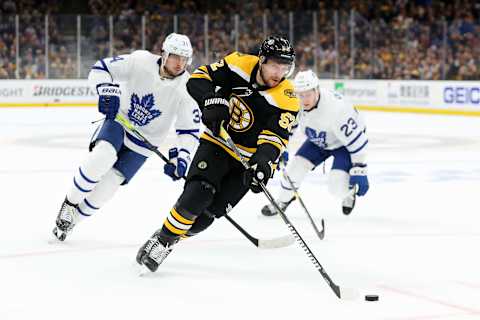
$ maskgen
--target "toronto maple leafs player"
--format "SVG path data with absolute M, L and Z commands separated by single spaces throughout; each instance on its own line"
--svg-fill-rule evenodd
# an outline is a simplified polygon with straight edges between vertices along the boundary
M 357 110 L 338 93 L 332 90 L 320 88 L 318 78 L 312 70 L 306 70 L 298 73 L 294 80 L 295 90 L 300 99 L 303 109 L 298 118 L 299 126 L 296 131 L 302 130 L 306 138 L 294 157 L 287 165 L 285 169 L 287 175 L 293 183 L 294 187 L 298 188 L 308 172 L 312 170 L 332 156 L 333 162 L 328 179 L 328 188 L 331 193 L 342 200 L 342 209 L 344 214 L 349 215 L 354 208 L 356 195 L 361 196 L 365 195 L 369 188 L 366 159 L 368 142 L 365 123 Z M 285 210 L 294 199 L 294 192 L 289 181 L 282 174 L 281 183 L 281 189 L 278 201 L 281 208 Z M 278 213 L 271 205 L 265 205 L 262 209 L 262 214 L 266 216 L 272 216 Z
M 105 115 L 105 119 L 93 135 L 88 156 L 77 169 L 56 220 L 56 226 L 52 232 L 62 242 L 77 223 L 94 214 L 113 196 L 120 186 L 128 183 L 152 153 L 146 145 L 124 126 L 115 120 L 118 113 L 126 119 L 146 138 L 157 147 L 165 138 L 173 122 L 177 135 L 176 146 L 169 150 L 170 163 L 164 165 L 164 172 L 174 180 L 178 180 L 186 174 L 190 161 L 190 156 L 198 144 L 201 115 L 198 106 L 186 91 L 186 81 L 190 78 L 186 68 L 192 59 L 192 47 L 188 36 L 174 33 L 168 35 L 163 43 L 161 56 L 143 50 L 135 51 L 130 54 L 101 59 L 94 64 L 88 76 L 89 82 L 96 87 L 99 96 L 98 103 L 99 112 Z

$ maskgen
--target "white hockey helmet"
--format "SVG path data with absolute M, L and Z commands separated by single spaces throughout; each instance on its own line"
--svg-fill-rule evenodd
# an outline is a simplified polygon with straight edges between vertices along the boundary
M 188 36 L 180 34 L 174 33 L 170 33 L 165 39 L 162 45 L 162 50 L 165 55 L 165 59 L 168 58 L 168 54 L 173 54 L 184 57 L 188 57 L 187 64 L 191 64 L 192 60 L 193 49 Z
M 304 92 L 308 91 L 312 89 L 317 89 L 319 84 L 319 81 L 315 73 L 311 70 L 308 70 L 304 71 L 298 72 L 294 79 L 294 84 L 296 93 L 297 92 Z

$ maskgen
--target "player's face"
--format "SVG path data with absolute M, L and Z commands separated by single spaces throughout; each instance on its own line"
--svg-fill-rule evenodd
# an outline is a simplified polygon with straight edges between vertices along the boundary
M 165 68 L 168 73 L 173 76 L 177 76 L 183 72 L 184 71 L 188 61 L 188 58 L 174 54 L 169 54 L 167 59 L 165 63 Z
M 303 107 L 303 109 L 307 111 L 312 109 L 316 104 L 318 100 L 319 96 L 319 92 L 315 89 L 313 89 L 303 92 L 298 92 L 297 95 L 298 96 Z
M 260 73 L 262 79 L 266 86 L 273 87 L 277 86 L 288 73 L 290 69 L 291 65 L 289 64 L 281 63 L 273 59 L 268 59 L 266 63 L 262 63 Z

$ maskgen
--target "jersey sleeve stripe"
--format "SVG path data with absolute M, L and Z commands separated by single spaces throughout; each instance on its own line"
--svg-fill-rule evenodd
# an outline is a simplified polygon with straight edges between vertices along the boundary
M 92 67 L 92 69 L 101 70 L 110 73 L 108 68 L 103 59 L 99 59 Z M 100 63 L 100 65 L 97 64 Z
M 268 143 L 274 146 L 278 149 L 280 150 L 280 153 L 283 149 L 283 145 L 279 143 L 269 140 L 263 139 L 259 139 L 257 143 L 259 145 L 266 143 Z
M 240 159 L 230 148 L 226 143 L 225 141 L 216 138 L 211 135 L 206 131 L 209 129 L 206 129 L 201 136 L 201 139 L 203 139 L 219 146 L 232 156 L 234 158 L 238 160 L 240 160 Z M 250 148 L 242 146 L 238 144 L 235 144 L 239 150 L 240 154 L 247 160 L 255 153 L 256 149 L 257 148 Z
M 285 147 L 288 143 L 288 140 L 286 139 L 284 139 L 277 134 L 271 131 L 267 130 L 262 130 L 259 136 L 266 137 L 274 137 L 278 139 L 279 143 L 282 143 Z
M 208 69 L 205 65 L 198 67 L 196 71 L 200 71 L 205 73 L 208 74 L 209 74 Z
M 94 70 L 102 71 L 108 73 L 109 76 L 112 82 L 113 82 L 113 77 L 110 72 L 108 68 L 103 59 L 100 59 L 93 65 L 91 69 Z
M 184 148 L 181 148 L 179 151 L 179 153 L 184 152 L 188 154 L 190 154 L 190 151 Z
M 91 69 L 93 69 L 103 71 L 108 72 L 108 71 L 101 67 L 93 65 Z
M 276 143 L 282 146 L 283 147 L 287 146 L 286 145 L 282 140 L 275 136 L 263 135 L 259 135 L 258 140 L 256 141 L 265 140 Z
M 198 141 L 199 140 L 199 136 L 197 134 L 199 133 L 199 129 L 192 129 L 190 130 L 176 130 L 176 132 L 178 136 L 183 135 L 189 135 L 191 136 Z
M 192 74 L 191 74 L 190 78 L 206 79 L 207 80 L 212 81 L 211 77 L 207 74 L 201 73 L 194 73 Z
M 353 145 L 360 137 L 363 133 L 363 131 L 361 131 L 351 142 L 346 145 L 346 147 Z
M 368 144 L 368 140 L 366 140 L 360 147 L 352 151 L 349 150 L 350 154 L 354 154 L 359 152 L 360 151 Z

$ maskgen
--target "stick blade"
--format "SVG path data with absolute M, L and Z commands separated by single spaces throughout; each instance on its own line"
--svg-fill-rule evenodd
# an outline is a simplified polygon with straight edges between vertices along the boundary
M 277 238 L 264 240 L 260 239 L 258 241 L 258 248 L 265 249 L 273 249 L 287 247 L 291 245 L 295 242 L 295 238 L 291 235 L 287 235 L 282 237 Z
M 340 288 L 340 299 L 350 301 L 356 300 L 358 299 L 360 295 L 358 291 L 356 289 L 350 288 Z
M 322 230 L 318 232 L 317 233 L 318 236 L 322 241 L 325 237 L 325 226 L 324 219 L 321 220 Z

